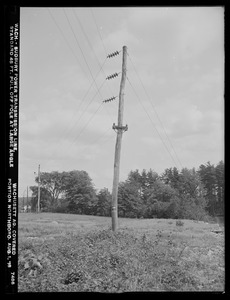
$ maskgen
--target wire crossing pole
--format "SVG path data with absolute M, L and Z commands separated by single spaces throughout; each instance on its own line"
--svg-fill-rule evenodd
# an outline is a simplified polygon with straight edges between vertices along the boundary
M 40 165 L 39 163 L 38 170 L 38 196 L 37 211 L 39 214 L 40 210 Z
M 123 45 L 122 71 L 122 74 L 120 86 L 119 98 L 118 119 L 118 125 L 113 124 L 113 129 L 118 131 L 117 132 L 117 136 L 115 149 L 114 168 L 113 186 L 112 193 L 112 212 L 111 210 L 112 218 L 112 231 L 116 231 L 118 227 L 118 207 L 117 202 L 118 204 L 117 198 L 118 194 L 119 174 L 120 162 L 121 144 L 123 131 L 125 131 L 128 129 L 127 125 L 125 126 L 122 125 L 123 121 L 124 101 L 124 93 L 126 77 L 127 67 L 127 47 Z

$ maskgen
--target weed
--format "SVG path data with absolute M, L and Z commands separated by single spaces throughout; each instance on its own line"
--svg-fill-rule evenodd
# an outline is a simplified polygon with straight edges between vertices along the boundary
M 183 226 L 184 224 L 184 222 L 180 220 L 177 220 L 176 222 L 176 226 Z
M 30 226 L 32 221 L 20 226 L 28 229 L 28 235 L 35 236 L 35 229 L 39 237 L 43 231 L 47 236 L 52 236 L 54 240 L 48 239 L 28 239 L 23 236 L 19 239 L 18 288 L 20 292 L 110 292 L 145 291 L 197 291 L 202 290 L 215 291 L 224 289 L 224 280 L 223 237 L 218 235 L 214 237 L 210 234 L 197 234 L 191 227 L 190 232 L 177 230 L 167 231 L 167 220 L 161 219 L 161 226 L 150 230 L 147 224 L 153 225 L 147 220 L 139 221 L 135 224 L 132 219 L 129 227 L 129 220 L 121 220 L 126 224 L 114 233 L 107 225 L 90 227 L 77 230 L 75 226 L 67 228 L 60 223 L 59 233 L 53 225 L 46 228 L 46 224 L 42 224 L 40 229 Z M 196 224 L 196 228 L 201 228 L 201 224 Z M 191 240 L 191 230 L 195 238 Z M 155 220 L 151 220 L 154 224 L 158 224 Z M 80 216 L 82 223 L 84 216 Z M 105 225 L 106 219 L 102 219 Z M 145 228 L 140 230 L 141 225 Z

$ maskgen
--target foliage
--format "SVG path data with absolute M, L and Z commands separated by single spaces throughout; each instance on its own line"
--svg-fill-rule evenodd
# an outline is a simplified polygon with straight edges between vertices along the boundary
M 41 188 L 40 187 L 41 197 L 41 207 L 44 211 L 63 212 L 78 213 L 91 214 L 95 205 L 97 200 L 95 191 L 93 186 L 92 181 L 87 172 L 83 171 L 73 170 L 74 171 L 60 173 L 56 171 L 49 173 L 45 172 L 40 174 Z M 37 194 L 38 189 L 35 185 L 35 187 L 31 187 L 33 194 L 33 207 L 36 208 L 37 202 Z M 38 176 L 36 180 L 38 183 Z
M 184 222 L 180 220 L 177 220 L 176 222 L 176 226 L 183 226 L 184 224 Z
M 139 171 L 138 169 L 130 171 L 125 181 L 119 183 L 118 192 L 118 211 L 119 217 L 140 218 L 156 218 L 197 219 L 202 220 L 207 219 L 208 215 L 214 216 L 218 214 L 223 214 L 224 210 L 224 164 L 222 160 L 215 166 L 209 162 L 205 165 L 201 165 L 198 170 L 183 168 L 179 171 L 176 167 L 172 168 L 167 168 L 160 176 L 152 169 Z M 41 206 L 43 211 L 61 212 L 70 213 L 107 216 L 111 216 L 111 204 L 112 196 L 107 187 L 96 192 L 92 180 L 86 171 L 72 170 L 74 171 L 64 172 L 60 173 L 56 171 L 49 173 L 41 173 Z M 32 209 L 35 210 L 37 203 L 37 187 L 30 187 L 33 192 Z
M 121 225 L 120 230 L 115 233 L 104 224 L 103 229 L 99 220 L 106 219 L 101 217 L 85 216 L 76 216 L 71 218 L 67 215 L 65 220 L 74 220 L 68 230 L 65 224 L 56 226 L 47 226 L 47 223 L 41 222 L 35 217 L 28 222 L 21 220 L 19 224 L 20 228 L 18 266 L 18 284 L 19 292 L 102 292 L 111 293 L 143 291 L 224 291 L 224 251 L 223 238 L 210 232 L 210 225 L 194 223 L 186 220 L 182 221 L 183 226 L 177 225 L 174 221 L 169 227 L 168 220 L 149 220 L 149 226 L 145 220 L 134 221 L 127 218 L 125 227 Z M 98 218 L 88 230 L 76 230 L 79 218 L 80 222 Z M 63 219 L 56 215 L 46 213 L 38 217 L 50 221 Z M 31 236 L 35 237 L 29 240 Z
M 189 170 L 185 168 L 180 172 L 175 168 L 171 169 L 167 169 L 161 177 L 150 169 L 149 171 L 143 170 L 141 173 L 137 170 L 130 172 L 127 180 L 119 185 L 118 199 L 120 216 L 127 217 L 136 217 L 151 218 L 155 217 L 160 218 L 186 218 L 195 219 L 199 218 L 201 220 L 206 217 L 206 201 L 203 196 L 203 186 L 200 180 L 199 175 L 194 169 Z
M 202 164 L 199 168 L 198 172 L 200 176 L 200 178 L 204 186 L 205 192 L 205 198 L 207 199 L 208 203 L 208 212 L 213 216 L 217 214 L 223 214 L 224 212 L 224 195 L 225 191 L 224 184 L 224 165 L 223 161 L 220 161 L 217 165 L 216 167 L 209 162 L 205 165 Z
M 51 206 L 54 206 L 61 193 L 65 190 L 66 176 L 67 175 L 66 172 L 59 173 L 58 171 L 54 171 L 50 173 L 46 172 L 41 172 L 40 175 L 40 183 L 41 187 L 45 188 L 49 193 L 51 198 Z M 38 181 L 38 175 L 35 180 L 37 183 Z
M 106 188 L 102 189 L 101 189 L 97 195 L 97 209 L 96 214 L 102 216 L 111 216 L 111 202 L 112 196 L 108 189 Z
M 139 212 L 141 208 L 140 203 L 140 199 L 138 191 L 138 187 L 128 182 L 124 183 L 120 183 L 119 186 L 118 195 L 119 215 L 121 217 L 133 217 L 138 216 Z
M 49 211 L 51 206 L 51 196 L 49 192 L 46 188 L 42 187 L 40 187 L 40 207 L 42 211 Z M 30 190 L 32 191 L 31 205 L 31 209 L 34 213 L 37 209 L 38 195 L 38 186 L 30 186 Z
M 91 179 L 86 171 L 81 171 L 75 170 L 70 172 L 69 172 L 66 177 L 65 192 L 65 196 L 68 203 L 68 211 L 72 213 L 89 214 L 91 214 L 94 210 L 95 205 L 97 200 L 95 191 Z

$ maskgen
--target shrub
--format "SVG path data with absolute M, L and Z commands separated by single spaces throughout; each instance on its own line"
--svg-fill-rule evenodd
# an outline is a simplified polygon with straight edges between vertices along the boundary
M 184 222 L 180 220 L 177 220 L 176 222 L 176 226 L 183 226 L 184 224 Z

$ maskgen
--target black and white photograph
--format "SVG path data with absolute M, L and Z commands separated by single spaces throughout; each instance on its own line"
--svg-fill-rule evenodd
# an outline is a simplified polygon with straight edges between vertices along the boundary
M 225 189 L 224 168 L 224 119 L 225 63 L 224 30 L 225 8 L 221 6 L 161 6 L 93 7 L 20 7 L 19 89 L 18 150 L 18 202 L 17 293 L 76 292 L 120 293 L 134 292 L 225 292 L 225 242 L 224 199 Z

